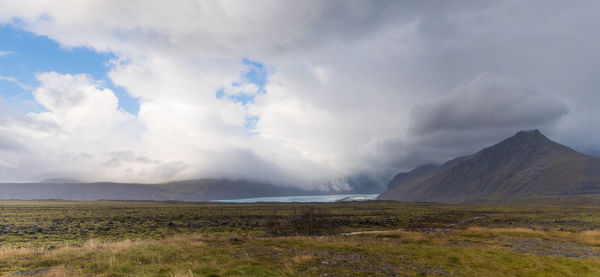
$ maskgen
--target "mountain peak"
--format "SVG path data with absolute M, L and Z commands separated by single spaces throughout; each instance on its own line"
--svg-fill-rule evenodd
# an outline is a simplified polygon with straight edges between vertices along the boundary
M 471 155 L 448 162 L 442 166 L 422 174 L 410 173 L 397 175 L 390 183 L 387 191 L 380 195 L 379 199 L 391 199 L 405 201 L 422 201 L 459 202 L 478 199 L 513 199 L 544 195 L 600 193 L 600 159 L 584 155 L 568 147 L 555 142 L 547 138 L 537 129 L 519 132 L 513 136 Z
M 517 138 L 536 139 L 546 139 L 546 137 L 537 129 L 533 129 L 531 130 L 523 130 L 516 133 L 513 137 Z
M 517 132 L 514 136 L 510 137 L 489 148 L 508 148 L 514 151 L 520 151 L 527 147 L 528 150 L 539 149 L 549 147 L 553 148 L 561 145 L 555 143 L 542 134 L 538 129 L 532 129 L 534 130 L 521 131 Z
M 577 153 L 575 151 L 563 145 L 557 143 L 549 139 L 536 129 L 525 131 L 520 131 L 513 136 L 502 141 L 496 144 L 486 148 L 472 156 L 474 158 L 482 158 L 486 160 L 501 164 L 513 160 L 522 160 L 522 161 L 540 158 L 540 155 L 569 154 L 569 155 Z

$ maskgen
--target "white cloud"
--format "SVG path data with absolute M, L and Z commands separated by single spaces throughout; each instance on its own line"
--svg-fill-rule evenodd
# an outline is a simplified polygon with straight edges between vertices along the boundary
M 0 50 L 0 57 L 2 57 L 12 54 L 14 54 L 14 52 L 10 51 L 4 51 Z
M 50 72 L 37 75 L 40 85 L 33 93 L 36 101 L 45 107 L 47 111 L 22 115 L 5 112 L 6 120 L 0 124 L 0 134 L 11 138 L 13 147 L 4 149 L 5 157 L 12 159 L 13 170 L 4 174 L 18 180 L 26 180 L 47 175 L 59 176 L 68 175 L 84 179 L 106 177 L 123 178 L 122 172 L 114 172 L 106 173 L 101 164 L 106 157 L 108 149 L 117 149 L 121 148 L 134 149 L 140 128 L 131 115 L 118 109 L 118 100 L 112 91 L 103 87 L 86 75 L 73 75 Z
M 0 75 L 0 80 L 11 82 L 15 84 L 21 88 L 24 89 L 30 89 L 30 87 L 24 84 L 15 78 L 13 77 Z
M 586 27 L 596 25 L 600 5 L 592 1 L 580 4 L 540 1 L 463 2 L 331 1 L 182 1 L 176 4 L 157 1 L 93 1 L 60 3 L 21 0 L 0 2 L 0 23 L 19 17 L 20 27 L 56 40 L 64 47 L 85 46 L 98 51 L 113 52 L 117 57 L 110 66 L 109 79 L 142 102 L 137 117 L 119 110 L 115 94 L 87 76 L 52 73 L 39 74 L 41 85 L 34 93 L 35 99 L 49 110 L 5 123 L 3 131 L 16 135 L 27 149 L 6 158 L 18 169 L 0 171 L 0 179 L 25 178 L 18 170 L 52 168 L 56 174 L 81 173 L 76 178 L 142 181 L 200 177 L 242 177 L 313 186 L 339 183 L 339 178 L 362 171 L 385 172 L 406 169 L 422 162 L 441 161 L 496 141 L 524 127 L 541 127 L 553 137 L 565 139 L 564 143 L 600 149 L 597 143 L 579 141 L 563 134 L 570 132 L 595 137 L 594 121 L 586 120 L 600 103 L 597 85 L 599 33 Z M 240 77 L 249 69 L 243 58 L 262 62 L 270 73 L 264 93 L 258 93 L 258 86 Z M 220 88 L 228 97 L 243 92 L 256 98 L 245 105 L 215 95 Z M 259 118 L 253 136 L 243 127 L 250 116 Z M 484 76 L 514 76 L 515 80 Z M 539 14 L 540 7 L 550 12 Z
M 55 72 L 50 72 L 37 75 L 37 79 L 41 82 L 41 86 L 33 92 L 36 101 L 49 110 L 48 112 L 34 113 L 29 115 L 41 121 L 54 123 L 66 132 L 79 132 L 83 135 L 90 134 L 96 136 L 106 132 L 116 125 L 125 122 L 132 117 L 132 116 L 118 109 L 118 99 L 110 89 L 102 88 L 87 75 L 81 75 L 59 74 Z

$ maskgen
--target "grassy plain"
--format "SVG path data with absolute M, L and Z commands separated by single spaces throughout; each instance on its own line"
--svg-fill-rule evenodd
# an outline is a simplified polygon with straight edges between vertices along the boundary
M 419 203 L 411 204 L 381 201 L 345 203 L 299 204 L 266 203 L 246 204 L 101 201 L 2 201 L 0 205 L 0 273 L 10 276 L 291 276 L 299 275 L 316 276 L 600 276 L 600 230 L 600 206 L 520 206 L 448 205 Z M 287 224 L 290 217 L 307 205 L 314 206 L 327 211 L 326 217 L 336 228 L 338 235 L 320 236 L 272 236 L 270 230 L 274 224 Z

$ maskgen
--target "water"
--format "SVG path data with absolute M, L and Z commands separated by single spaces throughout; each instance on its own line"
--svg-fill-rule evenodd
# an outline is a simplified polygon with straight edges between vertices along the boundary
M 220 200 L 216 200 L 213 202 L 234 203 L 244 203 L 267 202 L 325 202 L 348 201 L 359 201 L 374 200 L 379 194 L 342 194 L 340 195 L 324 195 L 302 196 L 271 197 L 248 198 L 242 199 Z

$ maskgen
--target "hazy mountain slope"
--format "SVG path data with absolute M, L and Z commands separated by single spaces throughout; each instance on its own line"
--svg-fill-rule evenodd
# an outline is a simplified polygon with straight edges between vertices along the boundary
M 0 200 L 13 199 L 54 199 L 77 200 L 96 200 L 100 199 L 119 200 L 166 200 L 199 201 L 259 197 L 326 194 L 322 191 L 310 191 L 242 180 L 231 180 L 201 179 L 149 185 L 145 184 L 119 183 L 104 182 L 94 183 L 51 182 L 35 183 L 0 183 Z
M 555 195 L 600 193 L 600 159 L 582 154 L 548 139 L 538 131 L 521 131 L 514 136 L 470 156 L 463 157 L 449 162 L 415 178 L 396 178 L 390 182 L 387 190 L 378 197 L 380 199 L 412 201 L 460 202 L 479 199 L 509 199 L 522 198 L 541 195 Z
M 173 182 L 159 185 L 156 186 L 170 193 L 180 200 L 191 201 L 217 200 L 220 199 L 235 199 L 257 197 L 290 196 L 297 195 L 327 194 L 321 191 L 309 191 L 296 188 L 277 186 L 265 183 L 261 183 L 243 180 L 228 180 L 203 179 L 199 180 L 193 180 Z
M 152 199 L 153 194 L 160 194 L 160 189 L 145 185 L 135 184 L 107 183 L 4 183 L 0 185 L 0 199 L 54 199 L 77 200 L 94 200 L 101 199 L 124 200 L 133 200 Z
M 412 181 L 416 181 L 420 178 L 427 177 L 432 173 L 440 170 L 441 166 L 432 164 L 426 164 L 428 165 L 423 165 L 416 168 L 408 172 L 398 173 L 390 182 L 388 186 L 388 190 L 392 189 L 402 184 L 407 183 Z

